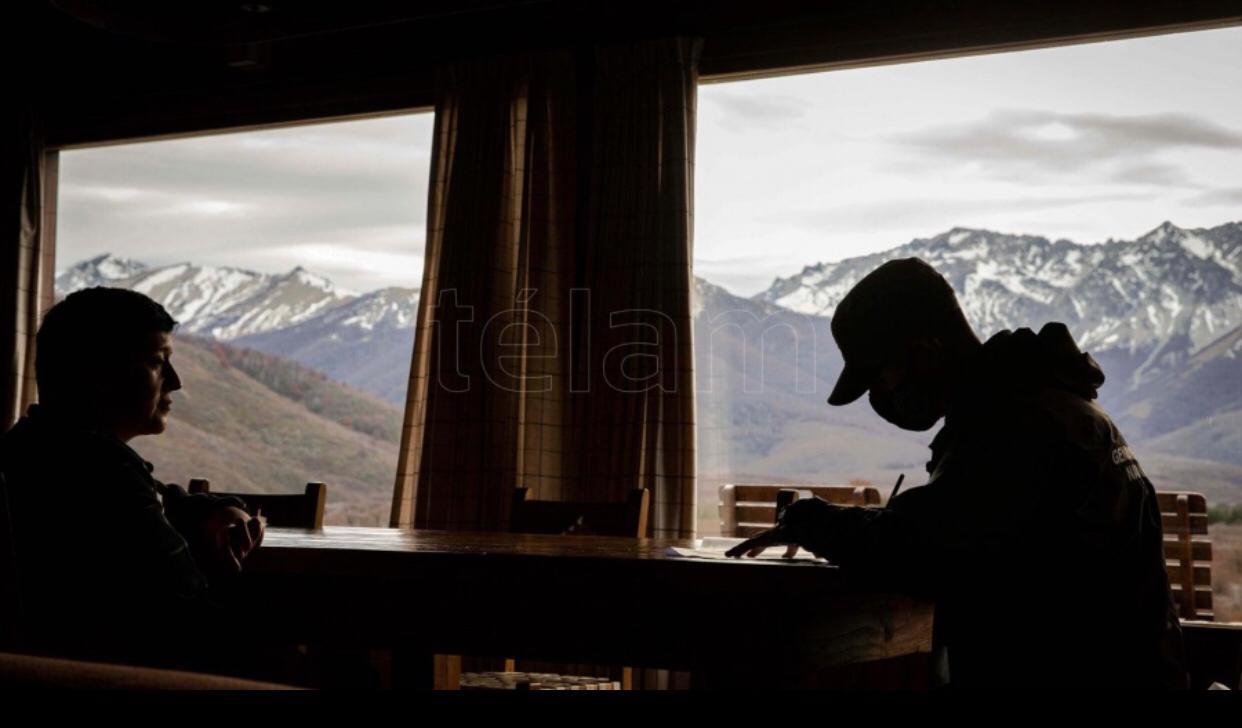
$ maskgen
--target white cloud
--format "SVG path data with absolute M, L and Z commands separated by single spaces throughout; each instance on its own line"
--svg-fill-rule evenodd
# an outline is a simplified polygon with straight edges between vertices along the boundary
M 298 265 L 317 270 L 348 287 L 363 291 L 390 285 L 417 286 L 420 281 L 432 119 L 428 113 L 384 118 L 66 151 L 61 158 L 58 258 L 61 267 L 106 251 L 158 264 L 190 260 L 204 264 L 245 266 L 268 272 L 284 272 Z
M 1235 92 L 1242 65 L 1242 27 L 1147 38 L 701 86 L 696 169 L 695 249 L 698 274 L 746 296 L 769 285 L 773 269 L 784 277 L 811 263 L 871 253 L 964 225 L 1088 242 L 1137 236 L 1167 219 L 1187 227 L 1206 227 L 1242 218 L 1235 191 L 1242 188 L 1242 96 Z M 797 107 L 774 106 L 770 120 L 737 103 L 738 98 L 798 99 Z

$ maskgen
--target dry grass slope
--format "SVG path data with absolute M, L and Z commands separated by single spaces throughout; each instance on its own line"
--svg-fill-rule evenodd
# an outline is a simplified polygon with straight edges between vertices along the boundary
M 245 359 L 219 344 L 178 338 L 174 361 L 185 384 L 184 391 L 176 393 L 168 430 L 163 436 L 138 438 L 133 446 L 156 466 L 156 476 L 166 481 L 183 483 L 192 477 L 207 477 L 218 490 L 265 492 L 298 492 L 307 481 L 318 480 L 329 484 L 328 523 L 380 526 L 387 520 L 397 460 L 397 443 L 386 437 L 382 439 L 343 424 L 330 416 L 350 411 L 367 413 L 362 426 L 377 432 L 400 431 L 401 412 L 392 405 L 334 382 L 295 364 L 267 356 L 267 380 L 282 380 L 287 391 L 298 389 L 319 393 L 318 401 L 332 401 L 331 411 L 316 413 L 306 405 L 282 395 L 233 363 Z
M 1209 527 L 1209 534 L 1213 544 L 1213 604 L 1216 621 L 1242 622 L 1242 522 L 1232 524 L 1214 524 Z

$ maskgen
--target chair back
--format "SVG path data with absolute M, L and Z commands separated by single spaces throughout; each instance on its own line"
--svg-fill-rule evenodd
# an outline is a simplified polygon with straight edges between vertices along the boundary
M 1181 619 L 1211 621 L 1213 617 L 1211 565 L 1212 557 L 1212 545 L 1208 536 L 1207 503 L 1204 495 L 1191 492 L 1156 492 L 1163 529 L 1165 563 L 1172 591 Z
M 766 484 L 726 484 L 721 487 L 719 508 L 721 535 L 727 537 L 748 538 L 773 526 L 778 512 L 778 500 L 782 491 L 794 491 L 795 496 L 815 496 L 834 504 L 860 506 L 879 506 L 881 499 L 879 490 L 871 486 L 836 485 Z M 786 495 L 790 502 L 797 497 Z
M 526 499 L 530 490 L 519 486 L 515 491 L 509 531 L 516 533 L 612 536 L 644 538 L 647 530 L 650 492 L 645 488 L 633 490 L 625 501 L 607 502 L 540 501 Z
M 319 482 L 306 483 L 305 492 L 298 494 L 235 493 L 218 493 L 218 495 L 235 496 L 246 502 L 248 511 L 253 515 L 261 511 L 270 526 L 281 528 L 319 529 L 323 527 L 327 485 Z M 210 482 L 205 479 L 190 479 L 187 490 L 191 493 L 210 493 Z

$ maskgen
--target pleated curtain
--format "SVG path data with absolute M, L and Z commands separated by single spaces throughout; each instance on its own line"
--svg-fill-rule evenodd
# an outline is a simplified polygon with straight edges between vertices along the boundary
M 652 490 L 651 534 L 672 537 L 692 537 L 695 519 L 694 401 L 691 321 L 693 164 L 698 41 L 665 39 L 583 52 L 555 52 L 463 62 L 439 70 L 424 275 L 392 516 L 392 525 L 459 530 L 505 530 L 514 487 L 526 486 L 541 500 L 622 500 L 634 487 Z
M 7 431 L 36 399 L 34 368 L 34 340 L 42 315 L 52 304 L 54 292 L 54 234 L 57 156 L 46 152 L 37 116 L 28 109 L 10 112 L 11 125 L 5 140 L 3 172 L 9 190 L 4 196 L 3 220 L 8 231 L 0 263 L 0 319 L 12 323 L 0 342 L 0 354 L 6 363 L 4 380 L 0 389 L 0 432 Z

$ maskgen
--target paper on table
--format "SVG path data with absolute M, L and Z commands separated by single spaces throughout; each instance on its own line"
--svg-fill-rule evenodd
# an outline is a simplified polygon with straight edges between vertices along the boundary
M 741 543 L 746 539 L 736 538 L 711 537 L 696 540 L 696 548 L 690 549 L 686 548 L 670 547 L 666 550 L 668 555 L 686 558 L 729 559 L 724 553 L 736 545 Z M 766 560 L 791 560 L 783 558 L 787 547 L 780 546 L 770 548 L 755 558 Z M 805 550 L 799 550 L 792 560 L 817 562 L 821 560 Z

